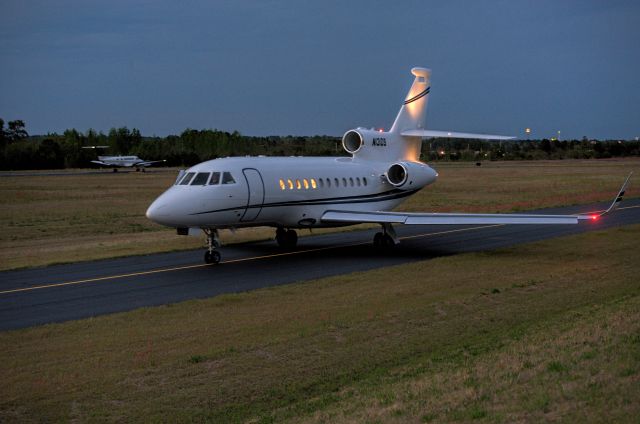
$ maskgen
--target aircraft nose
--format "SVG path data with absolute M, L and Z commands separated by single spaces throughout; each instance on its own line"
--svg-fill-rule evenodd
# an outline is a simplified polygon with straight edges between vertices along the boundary
M 147 219 L 148 219 L 155 222 L 157 218 L 157 212 L 158 208 L 154 201 L 148 208 L 146 212 L 146 215 Z
M 158 199 L 149 206 L 146 212 L 146 217 L 150 220 L 159 224 L 163 224 L 163 217 L 167 217 L 168 213 L 166 204 L 158 202 Z

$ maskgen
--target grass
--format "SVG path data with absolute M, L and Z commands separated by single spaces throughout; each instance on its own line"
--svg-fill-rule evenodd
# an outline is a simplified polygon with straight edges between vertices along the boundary
M 640 414 L 640 269 L 635 252 L 640 248 L 640 226 L 635 225 L 491 251 L 453 256 L 308 282 L 70 322 L 0 333 L 0 422 L 65 421 L 356 422 L 528 421 L 633 422 Z
M 86 260 L 203 247 L 203 240 L 195 237 L 177 237 L 174 231 L 148 221 L 144 214 L 151 201 L 174 182 L 175 172 L 117 173 L 106 172 L 97 175 L 10 177 L 0 177 L 0 270 Z M 610 200 L 628 172 L 640 169 L 640 158 L 615 160 L 526 162 L 489 162 L 478 168 L 471 163 L 436 163 L 440 176 L 438 182 L 413 196 L 399 208 L 409 211 L 510 212 L 536 208 Z M 239 242 L 272 238 L 274 229 L 266 228 L 243 229 L 234 234 L 223 232 L 223 242 Z M 631 184 L 627 196 L 640 196 L 640 185 Z

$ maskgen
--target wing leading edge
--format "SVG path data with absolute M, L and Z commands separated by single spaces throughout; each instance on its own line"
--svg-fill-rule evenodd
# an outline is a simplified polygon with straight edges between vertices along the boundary
M 421 225 L 458 225 L 499 224 L 576 224 L 583 220 L 596 220 L 600 217 L 613 211 L 621 202 L 632 174 L 630 173 L 610 207 L 603 212 L 590 214 L 562 215 L 527 214 L 475 214 L 453 213 L 415 213 L 374 211 L 370 212 L 356 211 L 329 210 L 323 214 L 322 221 L 332 223 L 369 223 L 392 224 Z

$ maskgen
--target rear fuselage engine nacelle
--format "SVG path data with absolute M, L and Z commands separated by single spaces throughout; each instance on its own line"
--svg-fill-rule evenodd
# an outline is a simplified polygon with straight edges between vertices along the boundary
M 418 162 L 398 162 L 391 165 L 388 169 L 385 175 L 389 183 L 395 187 L 406 190 L 422 187 L 436 181 L 437 174 L 434 170 L 424 163 Z

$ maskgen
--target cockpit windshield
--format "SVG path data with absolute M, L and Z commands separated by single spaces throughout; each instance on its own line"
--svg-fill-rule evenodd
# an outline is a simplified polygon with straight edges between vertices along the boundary
M 220 183 L 220 172 L 213 172 L 211 176 L 210 185 L 216 185 Z
M 199 185 L 203 186 L 206 185 L 235 184 L 236 181 L 230 172 L 189 172 L 185 173 L 182 170 L 182 175 L 180 175 L 176 181 L 176 185 L 190 185 L 194 186 Z
M 194 172 L 188 172 L 183 178 L 180 182 L 179 185 L 189 185 L 195 174 Z
M 223 175 L 222 184 L 233 184 L 235 183 L 235 179 L 233 177 L 230 172 L 224 172 Z
M 191 185 L 206 185 L 206 184 L 209 179 L 209 177 L 210 173 L 206 172 L 202 173 L 198 173 L 191 183 Z

